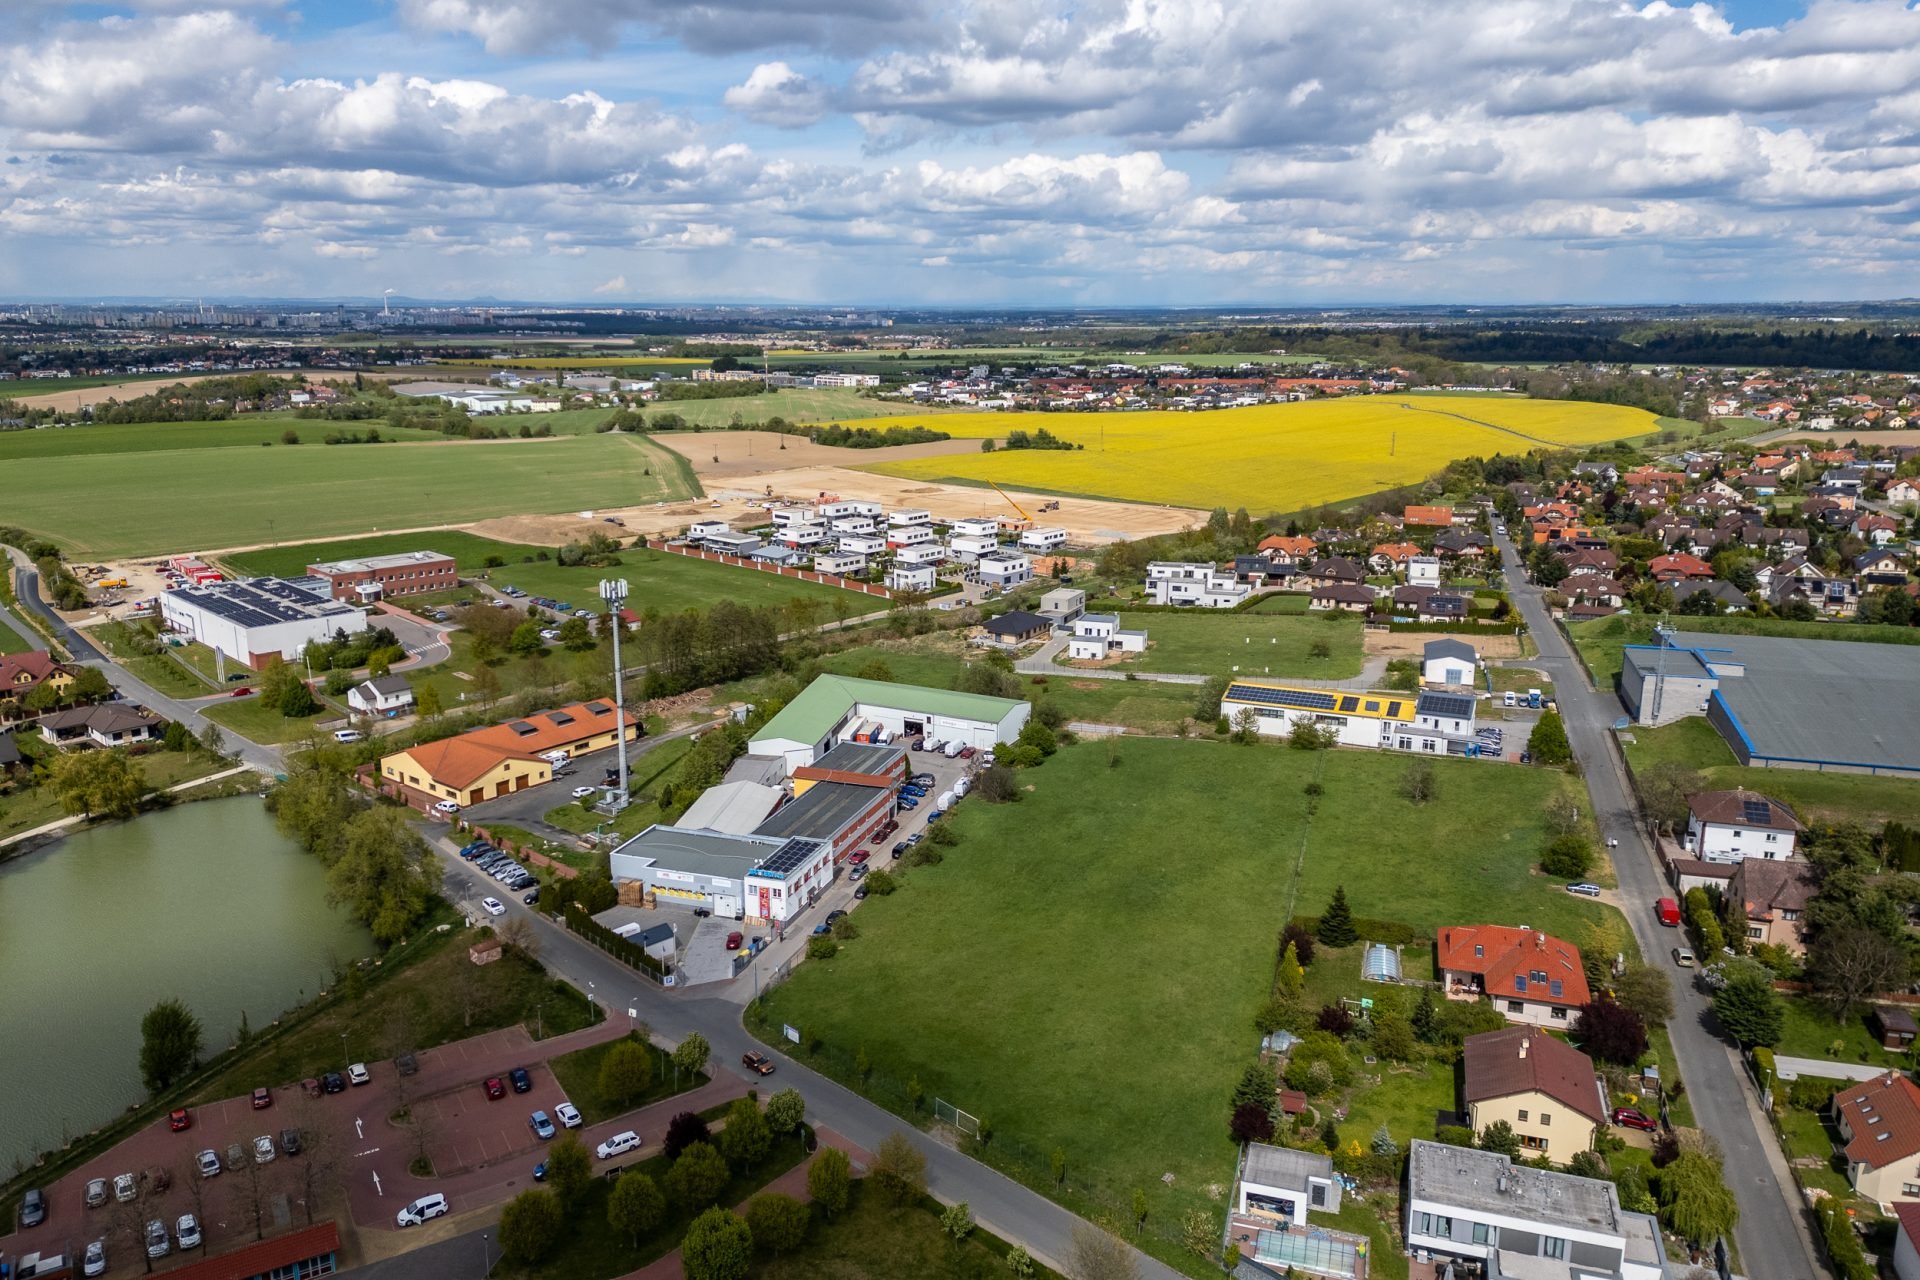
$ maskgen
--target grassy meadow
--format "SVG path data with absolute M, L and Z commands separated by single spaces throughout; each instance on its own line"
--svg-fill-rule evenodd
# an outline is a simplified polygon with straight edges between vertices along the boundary
M 938 429 L 963 437 L 1004 437 L 1009 431 L 1045 429 L 1085 448 L 1077 451 L 1023 451 L 947 456 L 873 465 L 870 470 L 906 479 L 1016 485 L 1031 490 L 1198 507 L 1245 507 L 1256 514 L 1296 510 L 1417 482 L 1463 456 L 1523 452 L 1544 445 L 1579 446 L 1653 432 L 1653 415 L 1621 406 L 1492 397 L 1425 397 L 1373 396 L 1205 412 L 1154 411 L 1110 414 L 973 413 L 941 416 Z M 873 420 L 874 427 L 926 424 L 925 414 Z
M 1196 612 L 1180 614 L 1120 614 L 1122 628 L 1147 630 L 1150 645 L 1144 655 L 1123 660 L 1124 667 L 1154 672 L 1284 678 L 1349 679 L 1360 675 L 1362 665 L 1361 620 L 1359 615 L 1214 614 Z M 1327 658 L 1312 657 L 1312 646 L 1325 641 L 1331 653 Z

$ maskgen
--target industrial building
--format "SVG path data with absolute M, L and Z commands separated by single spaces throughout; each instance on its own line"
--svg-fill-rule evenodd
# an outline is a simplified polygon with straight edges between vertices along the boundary
M 1624 648 L 1619 696 L 1634 723 L 1651 727 L 1703 714 L 1745 766 L 1912 776 L 1920 772 L 1920 646 L 1662 631 L 1659 644 Z
M 1221 700 L 1220 714 L 1232 722 L 1243 710 L 1253 711 L 1257 732 L 1270 736 L 1288 736 L 1296 724 L 1312 724 L 1332 732 L 1338 745 L 1387 749 L 1438 755 L 1478 755 L 1474 734 L 1476 702 L 1470 695 L 1445 693 L 1356 692 L 1251 680 L 1234 680 Z
M 361 610 L 332 598 L 328 586 L 315 579 L 258 578 L 244 581 L 214 582 L 168 590 L 158 596 L 162 620 L 169 629 L 202 643 L 245 667 L 262 670 L 275 658 L 296 660 L 310 641 L 330 639 L 336 632 L 358 633 L 368 629 L 367 617 Z
M 1026 702 L 890 682 L 866 680 L 828 674 L 819 676 L 756 734 L 749 744 L 749 755 L 782 758 L 787 774 L 816 763 L 837 744 L 852 740 L 869 724 L 891 737 L 921 736 L 983 748 L 1013 741 L 1027 722 L 1032 707 Z
M 636 740 L 638 717 L 634 712 L 619 713 L 610 700 L 578 703 L 408 748 L 380 759 L 379 777 L 395 793 L 470 806 L 552 780 L 553 759 L 577 756 L 616 745 L 621 736 L 617 727 L 624 721 L 626 740 Z
M 719 917 L 782 923 L 805 909 L 833 881 L 832 846 L 821 840 L 737 834 L 654 825 L 619 845 L 609 856 L 614 883 L 639 882 L 652 898 L 710 910 Z
M 407 553 L 310 564 L 306 573 L 327 583 L 332 599 L 369 604 L 379 599 L 455 588 L 459 584 L 454 558 L 428 549 Z

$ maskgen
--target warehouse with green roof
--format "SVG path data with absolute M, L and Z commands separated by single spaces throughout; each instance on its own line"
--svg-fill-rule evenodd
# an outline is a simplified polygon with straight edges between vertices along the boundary
M 749 745 L 750 756 L 782 758 L 787 774 L 812 763 L 836 744 L 848 741 L 889 741 L 919 737 L 983 749 L 1014 741 L 1030 717 L 1031 705 L 1025 701 L 828 674 L 820 676 L 755 734 Z

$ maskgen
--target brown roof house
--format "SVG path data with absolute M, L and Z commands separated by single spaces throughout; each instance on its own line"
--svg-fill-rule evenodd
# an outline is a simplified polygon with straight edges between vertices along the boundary
M 1795 956 L 1805 955 L 1801 918 L 1818 885 L 1803 861 L 1771 861 L 1749 857 L 1740 862 L 1725 891 L 1733 900 L 1744 904 L 1748 945 L 1768 944 L 1782 946 Z
M 1570 1025 L 1574 1011 L 1589 1002 L 1590 996 L 1578 948 L 1562 940 L 1534 930 L 1495 925 L 1443 926 L 1437 936 L 1437 964 L 1445 996 L 1453 1000 L 1490 999 L 1509 1021 L 1558 1026 Z
M 64 748 L 81 747 L 115 747 L 157 741 L 162 737 L 166 721 L 142 708 L 118 703 L 108 703 L 51 713 L 38 722 L 42 735 L 48 742 Z
M 1469 1037 L 1464 1042 L 1464 1102 L 1476 1139 L 1490 1126 L 1505 1120 L 1531 1155 L 1546 1155 L 1562 1164 L 1576 1152 L 1589 1149 L 1606 1116 L 1604 1095 L 1590 1059 L 1572 1046 L 1534 1027 L 1514 1027 Z
M 1834 1095 L 1833 1111 L 1848 1169 L 1848 1177 L 1856 1192 L 1887 1209 L 1900 1202 L 1920 1201 L 1920 1087 L 1901 1073 L 1889 1072 L 1873 1080 L 1851 1086 Z

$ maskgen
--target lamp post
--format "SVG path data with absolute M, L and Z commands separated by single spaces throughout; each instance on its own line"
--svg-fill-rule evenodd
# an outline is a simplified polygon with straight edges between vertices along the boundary
M 629 780 L 620 642 L 621 620 L 619 616 L 628 593 L 628 582 L 624 579 L 602 579 L 599 584 L 599 593 L 607 608 L 609 624 L 613 639 L 613 678 L 616 707 L 616 726 L 618 761 L 618 789 L 612 800 L 615 812 L 625 807 L 628 801 Z
M 483 1278 L 490 1274 L 491 1266 L 490 1246 L 488 1234 L 484 1232 L 480 1234 L 483 1244 Z
M 343 1050 L 343 1063 L 347 1066 L 351 1067 L 351 1060 L 348 1045 L 348 1033 L 343 1032 L 341 1035 Z

